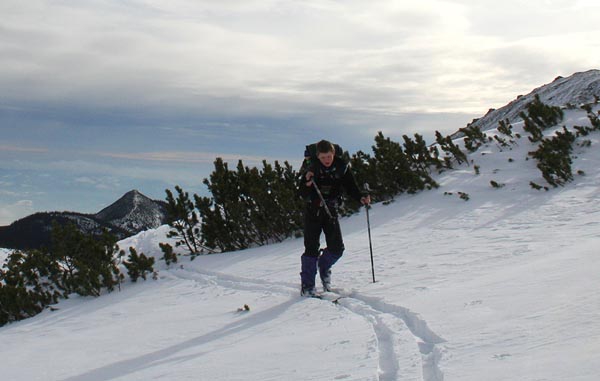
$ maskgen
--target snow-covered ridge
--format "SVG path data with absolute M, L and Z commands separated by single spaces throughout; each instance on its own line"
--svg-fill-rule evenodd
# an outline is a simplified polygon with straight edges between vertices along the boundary
M 591 70 L 574 74 L 568 77 L 558 77 L 552 82 L 535 89 L 527 95 L 520 96 L 505 106 L 489 112 L 484 116 L 472 123 L 472 126 L 479 127 L 483 132 L 498 127 L 498 122 L 507 119 L 511 122 L 515 122 L 520 119 L 519 113 L 525 110 L 528 104 L 533 101 L 537 94 L 543 103 L 551 106 L 566 107 L 570 105 L 577 107 L 594 102 L 600 98 L 600 70 Z M 459 137 L 461 133 L 456 133 L 454 137 Z

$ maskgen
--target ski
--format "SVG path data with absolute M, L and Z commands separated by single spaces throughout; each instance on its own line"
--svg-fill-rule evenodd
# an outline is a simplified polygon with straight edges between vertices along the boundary
M 342 295 L 340 295 L 334 292 L 327 291 L 325 292 L 318 292 L 313 295 L 307 295 L 302 297 L 309 298 L 311 298 L 323 300 L 331 302 L 334 304 L 339 304 L 340 299 L 342 299 L 346 297 Z
M 339 304 L 339 300 L 345 298 L 345 296 L 336 293 L 331 291 L 327 291 L 325 292 L 319 293 L 320 297 L 320 299 L 329 301 L 333 303 L 334 304 Z

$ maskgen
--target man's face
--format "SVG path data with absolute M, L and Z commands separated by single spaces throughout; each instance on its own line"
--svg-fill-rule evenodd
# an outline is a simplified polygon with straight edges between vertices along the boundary
M 324 166 L 328 168 L 331 166 L 334 160 L 334 152 L 328 152 L 326 153 L 319 153 L 317 156 L 317 157 Z

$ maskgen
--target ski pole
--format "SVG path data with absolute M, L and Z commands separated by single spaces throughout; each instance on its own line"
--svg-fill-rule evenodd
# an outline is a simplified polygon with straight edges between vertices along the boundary
M 315 181 L 313 179 L 312 183 L 320 199 L 329 218 L 333 218 L 333 217 L 322 194 Z
M 370 254 L 372 273 L 372 275 L 373 283 L 377 282 L 375 280 L 374 262 L 372 244 L 369 213 L 370 205 L 365 205 L 367 221 L 368 231 L 369 244 Z M 370 192 L 370 189 L 368 183 L 365 183 L 364 188 L 367 192 Z

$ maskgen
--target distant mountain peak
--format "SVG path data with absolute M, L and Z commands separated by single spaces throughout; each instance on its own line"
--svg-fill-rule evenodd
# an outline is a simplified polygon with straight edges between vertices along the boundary
M 156 228 L 166 223 L 166 202 L 153 200 L 143 194 L 138 190 L 134 189 L 126 193 L 119 199 L 96 214 L 85 214 L 73 212 L 40 212 L 24 218 L 6 227 L 0 227 L 0 247 L 28 249 L 50 245 L 50 226 L 54 220 L 60 224 L 75 223 L 81 231 L 90 234 L 101 234 L 103 229 L 108 229 L 120 239 L 136 234 L 142 231 Z
M 156 228 L 164 223 L 166 218 L 166 204 L 162 201 L 153 200 L 143 194 L 135 189 L 126 193 L 119 199 L 96 214 L 95 217 L 129 231 L 136 232 L 149 229 Z

